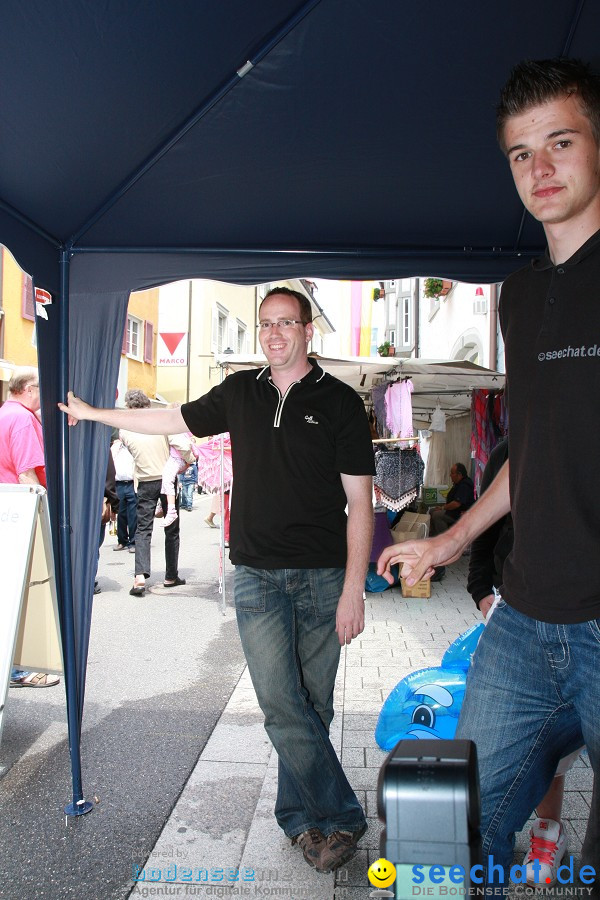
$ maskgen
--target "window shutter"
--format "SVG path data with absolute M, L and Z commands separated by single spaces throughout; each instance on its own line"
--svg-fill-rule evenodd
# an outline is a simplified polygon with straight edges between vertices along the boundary
M 35 315 L 32 280 L 29 276 L 22 272 L 22 317 L 31 321 L 35 321 Z
M 153 363 L 153 323 L 147 320 L 144 324 L 144 363 Z
M 125 321 L 125 325 L 121 352 L 123 355 L 127 355 L 127 343 L 128 327 L 129 317 L 127 316 Z

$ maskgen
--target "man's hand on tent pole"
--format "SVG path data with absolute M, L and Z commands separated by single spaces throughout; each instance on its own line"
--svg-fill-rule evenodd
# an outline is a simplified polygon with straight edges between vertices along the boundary
M 176 435 L 187 431 L 187 425 L 181 413 L 180 408 L 153 409 L 149 407 L 137 408 L 98 408 L 87 403 L 69 391 L 67 397 L 67 404 L 58 402 L 58 408 L 68 416 L 68 422 L 70 426 L 75 425 L 81 420 L 86 420 L 99 422 L 114 428 L 129 430 L 144 434 L 161 435 Z
M 73 426 L 77 424 L 79 420 L 92 419 L 91 413 L 94 408 L 79 398 L 75 397 L 72 391 L 69 391 L 67 397 L 67 404 L 58 403 L 59 409 L 68 416 L 68 422 L 69 426 Z

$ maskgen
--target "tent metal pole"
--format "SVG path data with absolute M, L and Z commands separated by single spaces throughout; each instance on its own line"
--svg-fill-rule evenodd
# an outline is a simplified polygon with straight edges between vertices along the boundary
M 221 433 L 220 438 L 220 541 L 222 584 L 221 607 L 222 616 L 226 616 L 226 604 L 227 600 L 226 593 L 225 539 L 225 516 L 224 471 L 224 435 Z M 220 383 L 224 378 L 224 368 L 221 363 L 220 370 Z
M 61 463 L 59 479 L 60 484 L 59 501 L 59 552 L 61 564 L 61 578 L 64 644 L 63 649 L 67 706 L 68 733 L 72 775 L 73 799 L 64 809 L 67 816 L 80 816 L 92 810 L 92 803 L 83 799 L 80 747 L 81 724 L 77 683 L 71 556 L 69 449 L 68 420 L 65 414 L 61 419 L 59 440 Z M 70 251 L 62 248 L 60 260 L 59 352 L 59 395 L 64 400 L 67 396 L 69 381 L 69 293 Z
M 526 260 L 540 256 L 540 247 L 521 247 L 517 245 L 509 247 L 444 246 L 430 249 L 421 246 L 379 247 L 364 248 L 354 247 L 323 248 L 316 246 L 289 247 L 277 246 L 269 248 L 249 246 L 245 247 L 207 246 L 139 245 L 90 245 L 73 247 L 73 255 L 98 254 L 113 254 L 117 255 L 134 254 L 162 254 L 210 256 L 245 256 L 250 255 L 274 259 L 288 255 L 292 258 L 301 260 L 305 256 L 340 260 L 361 258 L 368 262 L 372 260 L 392 261 L 396 259 L 443 260 L 453 261 L 462 259 L 493 260 Z M 472 276 L 471 281 L 482 280 Z M 372 273 L 364 278 L 373 279 Z M 520 227 L 517 242 L 520 238 Z

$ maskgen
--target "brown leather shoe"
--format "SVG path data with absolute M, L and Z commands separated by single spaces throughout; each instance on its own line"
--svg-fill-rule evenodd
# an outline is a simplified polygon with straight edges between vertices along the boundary
M 292 838 L 292 845 L 296 844 L 302 849 L 304 857 L 307 863 L 318 871 L 323 871 L 319 868 L 321 853 L 326 845 L 326 839 L 318 828 L 312 828 Z
M 318 872 L 331 872 L 335 871 L 347 862 L 355 855 L 358 842 L 367 830 L 366 822 L 360 829 L 354 832 L 344 831 L 336 831 L 329 835 L 325 840 L 325 846 L 320 855 L 320 865 L 316 867 Z

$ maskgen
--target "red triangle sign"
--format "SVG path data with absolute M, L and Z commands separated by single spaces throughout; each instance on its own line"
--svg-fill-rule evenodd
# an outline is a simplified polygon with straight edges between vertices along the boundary
M 186 333 L 167 333 L 161 332 L 160 335 L 172 357 L 174 355 L 177 348 L 185 334 Z

